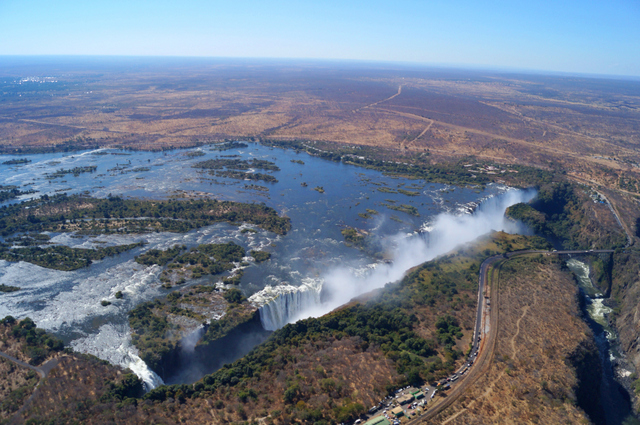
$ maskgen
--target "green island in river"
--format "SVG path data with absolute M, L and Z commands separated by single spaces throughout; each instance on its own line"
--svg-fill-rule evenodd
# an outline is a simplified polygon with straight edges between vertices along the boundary
M 48 196 L 0 208 L 0 236 L 15 236 L 0 245 L 0 258 L 9 261 L 26 261 L 45 267 L 63 270 L 72 270 L 87 266 L 93 261 L 141 246 L 135 244 L 93 249 L 83 249 L 60 246 L 43 247 L 35 246 L 24 247 L 25 244 L 32 245 L 46 244 L 48 237 L 44 232 L 74 232 L 81 235 L 121 234 L 160 232 L 175 232 L 182 233 L 220 222 L 235 224 L 250 223 L 280 235 L 285 234 L 291 227 L 289 218 L 278 216 L 275 210 L 264 205 L 212 200 L 169 200 L 163 201 L 114 198 L 100 199 L 79 195 L 61 195 Z

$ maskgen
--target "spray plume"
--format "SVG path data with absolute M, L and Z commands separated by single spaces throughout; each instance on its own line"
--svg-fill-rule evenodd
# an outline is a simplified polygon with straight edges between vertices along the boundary
M 296 297 L 289 293 L 280 295 L 261 308 L 261 317 L 265 329 L 272 330 L 304 318 L 321 316 L 346 303 L 355 297 L 372 290 L 382 287 L 387 283 L 401 279 L 408 269 L 433 259 L 492 231 L 504 231 L 510 233 L 520 233 L 524 230 L 522 225 L 507 219 L 504 214 L 508 207 L 517 203 L 530 201 L 537 193 L 533 190 L 521 190 L 511 189 L 500 195 L 488 199 L 481 203 L 473 214 L 456 215 L 444 212 L 434 218 L 429 232 L 409 236 L 403 235 L 396 236 L 391 263 L 378 265 L 366 273 L 358 275 L 351 268 L 341 267 L 330 270 L 322 276 L 322 285 L 303 285 L 297 290 L 306 295 L 311 291 L 318 291 L 315 296 Z M 306 301 L 296 305 L 291 304 L 298 299 Z M 323 299 L 312 303 L 308 301 Z M 318 297 L 320 290 L 323 297 Z

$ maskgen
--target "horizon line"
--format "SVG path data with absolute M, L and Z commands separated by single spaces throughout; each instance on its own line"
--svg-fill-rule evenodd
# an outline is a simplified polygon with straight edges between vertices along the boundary
M 524 68 L 509 66 L 498 66 L 474 64 L 426 62 L 368 59 L 320 58 L 280 57 L 252 57 L 234 56 L 156 55 L 103 54 L 0 54 L 0 58 L 70 58 L 135 59 L 175 59 L 218 60 L 267 61 L 300 62 L 355 63 L 374 65 L 388 65 L 419 68 L 436 68 L 469 71 L 477 71 L 514 74 L 521 73 L 525 74 L 600 79 L 612 79 L 632 81 L 640 81 L 640 75 L 616 74 L 606 74 L 571 71 L 562 71 L 542 69 Z M 4 68 L 6 64 L 0 64 L 0 69 Z

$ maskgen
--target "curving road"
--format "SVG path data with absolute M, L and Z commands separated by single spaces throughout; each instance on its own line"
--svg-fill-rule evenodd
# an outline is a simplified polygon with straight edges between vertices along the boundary
M 39 374 L 41 379 L 45 377 L 46 377 L 47 373 L 42 369 L 37 367 L 35 367 L 18 359 L 7 354 L 2 352 L 0 352 L 0 357 L 2 357 L 10 361 L 19 365 L 30 369 L 38 373 Z
M 3 352 L 0 352 L 0 357 L 4 358 L 18 365 L 32 370 L 38 373 L 40 379 L 29 398 L 25 401 L 18 411 L 14 413 L 9 422 L 10 423 L 16 423 L 17 419 L 34 398 L 43 379 L 47 377 L 51 370 L 59 364 L 60 360 L 59 358 L 54 358 L 49 360 L 40 367 L 33 366 Z
M 484 260 L 480 267 L 479 274 L 478 302 L 473 344 L 468 361 L 471 365 L 467 372 L 461 376 L 459 382 L 453 385 L 446 398 L 441 398 L 428 410 L 424 414 L 409 421 L 405 424 L 416 424 L 429 421 L 451 405 L 483 374 L 489 369 L 494 352 L 498 326 L 498 316 L 496 307 L 499 303 L 499 295 L 496 281 L 492 279 L 489 274 L 492 269 L 500 267 L 502 263 L 519 256 L 537 254 L 557 255 L 584 254 L 613 253 L 613 250 L 567 250 L 559 251 L 525 250 L 491 256 Z M 487 285 L 490 286 L 489 294 L 485 301 Z M 494 308 L 497 314 L 491 314 L 491 304 Z M 488 323 L 490 332 L 485 332 Z

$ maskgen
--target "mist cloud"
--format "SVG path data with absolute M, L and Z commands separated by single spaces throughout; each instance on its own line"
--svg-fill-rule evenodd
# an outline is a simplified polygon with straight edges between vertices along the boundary
M 295 317 L 289 317 L 287 321 L 292 322 L 309 317 L 319 317 L 348 302 L 353 298 L 374 289 L 383 287 L 387 283 L 397 281 L 403 277 L 407 270 L 468 243 L 492 231 L 504 231 L 510 233 L 521 233 L 526 230 L 523 226 L 508 219 L 504 215 L 507 208 L 517 203 L 530 201 L 537 193 L 533 190 L 520 190 L 512 189 L 500 195 L 487 199 L 479 205 L 475 212 L 471 214 L 455 215 L 451 213 L 442 213 L 435 217 L 429 232 L 409 236 L 397 235 L 391 263 L 378 265 L 367 272 L 358 274 L 352 268 L 340 267 L 327 271 L 322 277 L 322 302 L 312 306 L 301 306 Z

